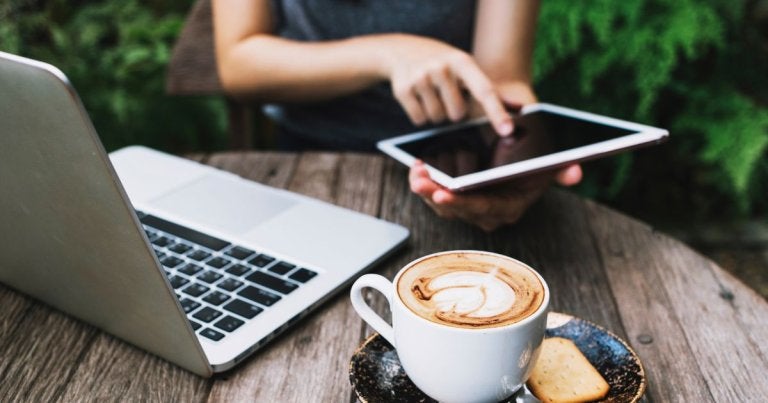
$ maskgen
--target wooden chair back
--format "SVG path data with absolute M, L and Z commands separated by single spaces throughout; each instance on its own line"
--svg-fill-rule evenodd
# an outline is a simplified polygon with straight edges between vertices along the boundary
M 166 93 L 170 95 L 188 96 L 205 95 L 225 95 L 219 79 L 215 57 L 212 12 L 210 0 L 197 0 L 190 11 L 186 18 L 184 26 L 174 46 L 167 70 L 166 81 Z M 226 97 L 228 112 L 228 131 L 230 138 L 230 147 L 236 149 L 250 149 L 253 145 L 253 120 L 251 107 L 247 105 Z

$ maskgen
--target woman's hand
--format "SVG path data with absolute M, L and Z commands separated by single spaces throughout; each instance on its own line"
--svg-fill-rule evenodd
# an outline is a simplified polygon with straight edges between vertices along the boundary
M 441 123 L 447 119 L 456 122 L 468 115 L 470 105 L 464 95 L 466 90 L 489 118 L 499 135 L 509 135 L 513 129 L 512 121 L 492 83 L 469 54 L 447 44 L 431 39 L 417 36 L 400 34 L 390 34 L 385 39 L 383 73 L 389 77 L 395 97 L 402 106 L 410 119 L 417 126 L 428 122 Z
M 503 225 L 515 223 L 521 217 L 528 207 L 540 197 L 554 178 L 557 183 L 564 186 L 576 185 L 582 179 L 582 171 L 580 165 L 572 165 L 555 172 L 537 174 L 517 179 L 479 191 L 460 194 L 449 191 L 432 180 L 422 162 L 418 161 L 410 170 L 409 179 L 411 190 L 422 198 L 440 217 L 448 219 L 458 219 L 478 226 L 486 231 L 492 231 Z M 508 105 L 521 106 L 525 104 L 536 102 L 536 98 L 530 86 L 526 83 L 518 81 L 510 81 L 497 84 L 495 93 Z
M 472 56 L 447 44 L 427 38 L 398 34 L 387 35 L 388 46 L 384 47 L 383 72 L 390 79 L 394 94 L 414 124 L 439 123 L 446 120 L 457 121 L 467 116 L 486 115 L 499 135 L 508 136 L 514 129 L 512 120 L 504 105 L 515 108 L 537 101 L 528 82 L 517 80 L 509 80 L 493 83 L 478 65 Z M 484 230 L 491 231 L 503 225 L 516 222 L 530 205 L 542 195 L 553 178 L 562 185 L 569 186 L 581 181 L 582 173 L 580 166 L 574 165 L 553 173 L 539 174 L 512 181 L 477 192 L 458 194 L 452 192 L 432 181 L 422 162 L 417 162 L 411 169 L 409 176 L 410 188 L 419 196 L 441 217 L 448 219 L 459 219 L 478 226 Z M 465 89 L 471 95 L 471 99 L 465 99 Z
M 573 165 L 554 173 L 544 173 L 518 179 L 481 191 L 462 194 L 453 193 L 431 180 L 426 169 L 420 160 L 411 168 L 409 178 L 411 190 L 418 195 L 441 217 L 447 219 L 458 219 L 477 226 L 486 231 L 490 232 L 501 226 L 514 223 L 521 217 L 528 207 L 540 197 L 549 185 L 553 177 L 557 183 L 566 186 L 574 185 L 581 180 L 582 172 L 579 165 Z

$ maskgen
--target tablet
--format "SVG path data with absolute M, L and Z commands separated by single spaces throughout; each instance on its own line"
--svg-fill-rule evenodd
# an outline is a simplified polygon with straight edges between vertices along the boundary
M 565 166 L 665 141 L 669 135 L 667 130 L 603 116 L 550 104 L 539 103 L 524 106 L 519 114 L 513 115 L 515 126 L 514 133 L 506 138 L 498 136 L 486 117 L 466 122 L 395 137 L 377 142 L 377 148 L 409 167 L 418 159 L 424 161 L 431 178 L 441 185 L 453 191 L 464 191 L 521 176 Z

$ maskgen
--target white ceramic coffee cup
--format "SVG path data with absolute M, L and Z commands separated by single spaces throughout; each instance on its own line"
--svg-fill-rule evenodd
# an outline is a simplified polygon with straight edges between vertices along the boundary
M 537 272 L 523 263 L 505 256 L 483 251 L 446 251 L 423 257 L 410 263 L 400 270 L 392 283 L 381 275 L 369 274 L 361 276 L 353 285 L 351 291 L 351 301 L 358 314 L 396 349 L 403 368 L 415 385 L 430 397 L 442 402 L 497 402 L 510 396 L 520 388 L 527 379 L 537 358 L 544 335 L 550 297 L 547 284 Z M 498 327 L 473 329 L 454 327 L 433 322 L 419 316 L 406 307 L 398 295 L 396 286 L 399 278 L 407 269 L 426 259 L 439 255 L 460 253 L 465 255 L 478 254 L 493 255 L 511 263 L 528 268 L 539 278 L 544 290 L 544 296 L 541 306 L 531 315 L 518 322 Z M 392 314 L 392 327 L 375 313 L 365 301 L 362 294 L 363 288 L 372 288 L 383 294 L 388 301 Z

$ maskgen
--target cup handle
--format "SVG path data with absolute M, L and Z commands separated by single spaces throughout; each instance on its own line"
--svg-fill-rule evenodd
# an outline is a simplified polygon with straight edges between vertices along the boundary
M 391 344 L 395 347 L 393 328 L 375 312 L 371 308 L 364 299 L 361 292 L 365 288 L 372 288 L 378 291 L 385 296 L 391 308 L 392 306 L 392 283 L 382 276 L 374 274 L 366 274 L 357 279 L 352 286 L 350 293 L 351 302 L 358 315 Z

